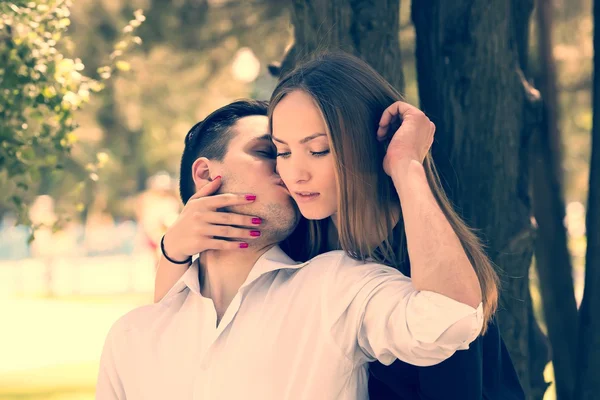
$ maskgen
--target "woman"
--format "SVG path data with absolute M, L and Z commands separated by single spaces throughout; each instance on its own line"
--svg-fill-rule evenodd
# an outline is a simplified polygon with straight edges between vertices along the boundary
M 402 97 L 378 74 L 364 62 L 347 54 L 335 53 L 319 57 L 292 72 L 279 83 L 270 100 L 270 114 L 273 138 L 278 154 L 277 164 L 279 173 L 290 190 L 319 192 L 334 189 L 327 197 L 321 193 L 308 197 L 292 192 L 304 217 L 308 219 L 282 247 L 294 258 L 307 259 L 323 252 L 341 247 L 350 255 L 360 259 L 373 259 L 396 268 L 410 277 L 410 264 L 402 218 L 393 229 L 389 225 L 397 202 L 396 189 L 381 167 L 389 140 L 382 143 L 373 140 L 375 130 L 380 138 L 386 133 L 386 127 L 397 114 L 394 106 L 385 108 Z M 491 399 L 522 399 L 524 395 L 497 326 L 492 322 L 489 334 L 472 343 L 468 351 L 458 352 L 451 358 L 433 367 L 421 368 L 397 361 L 388 369 L 378 362 L 371 363 L 370 393 L 372 398 L 390 398 L 394 395 L 404 399 L 428 398 L 433 399 L 479 399 L 484 396 Z M 472 261 L 481 284 L 486 320 L 493 314 L 497 300 L 497 278 L 477 239 L 462 222 L 452 209 L 442 189 L 432 159 L 428 154 L 423 165 L 432 191 Z M 319 137 L 303 144 L 298 142 L 316 133 L 327 133 L 327 137 Z M 302 237 L 314 247 L 305 248 L 295 245 Z M 376 248 L 370 237 L 386 237 Z M 340 192 L 337 204 L 333 199 Z M 364 190 L 367 185 L 375 190 Z M 379 228 L 372 221 L 380 222 Z
M 423 120 L 423 114 L 401 103 L 399 94 L 369 66 L 353 56 L 338 53 L 324 55 L 299 67 L 282 80 L 273 93 L 270 110 L 273 139 L 277 150 L 279 172 L 306 219 L 282 246 L 296 260 L 306 260 L 327 251 L 342 248 L 352 257 L 362 260 L 373 260 L 395 267 L 405 274 L 410 275 L 409 249 L 399 195 L 391 177 L 394 162 L 392 148 L 397 154 L 403 150 L 402 135 L 395 134 L 393 141 L 385 136 L 387 125 L 393 125 L 398 116 L 398 107 L 405 107 L 404 131 L 409 129 L 412 116 Z M 481 288 L 485 321 L 489 321 L 497 304 L 497 278 L 476 237 L 453 211 L 443 192 L 428 152 L 431 141 L 411 158 L 417 158 L 422 167 L 434 197 L 452 227 L 473 267 Z M 166 292 L 157 291 L 155 298 L 160 299 Z M 377 141 L 375 131 L 381 140 Z
M 277 170 L 296 201 L 303 216 L 309 220 L 304 229 L 297 231 L 291 243 L 301 234 L 307 234 L 309 247 L 290 246 L 289 251 L 292 258 L 303 260 L 332 249 L 341 248 L 351 256 L 362 260 L 371 259 L 396 268 L 408 276 L 410 263 L 397 189 L 389 175 L 392 158 L 387 146 L 397 146 L 401 152 L 403 144 L 400 135 L 394 135 L 395 142 L 385 136 L 389 127 L 398 121 L 398 107 L 403 107 L 416 118 L 427 118 L 415 108 L 400 102 L 402 96 L 374 70 L 360 59 L 344 53 L 328 53 L 303 64 L 282 79 L 272 94 L 269 107 L 273 140 L 277 150 Z M 454 211 L 443 191 L 427 147 L 421 160 L 431 191 L 459 239 L 473 265 L 482 289 L 485 320 L 489 321 L 497 305 L 497 276 L 478 239 Z M 317 186 L 324 191 L 323 195 L 304 196 L 298 191 L 315 190 Z M 299 141 L 318 133 L 325 134 L 303 143 Z M 294 190 L 306 184 L 307 189 Z M 311 183 L 305 183 L 307 176 Z

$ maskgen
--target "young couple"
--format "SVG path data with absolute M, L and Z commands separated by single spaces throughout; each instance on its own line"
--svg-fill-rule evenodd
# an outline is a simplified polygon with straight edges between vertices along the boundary
M 97 389 L 98 399 L 255 399 L 260 400 L 311 399 L 520 399 L 524 397 L 493 318 L 498 296 L 497 277 L 476 236 L 455 213 L 443 192 L 429 152 L 436 128 L 420 110 L 400 101 L 400 95 L 375 71 L 359 59 L 343 53 L 327 53 L 301 65 L 281 80 L 269 103 L 249 100 L 237 101 L 212 113 L 188 132 L 181 164 L 180 193 L 186 207 L 161 242 L 163 253 L 157 273 L 154 304 L 135 309 L 116 322 L 110 330 L 103 350 Z

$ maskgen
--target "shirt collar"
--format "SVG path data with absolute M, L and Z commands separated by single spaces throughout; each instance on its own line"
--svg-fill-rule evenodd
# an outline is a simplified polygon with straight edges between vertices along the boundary
M 250 284 L 264 274 L 281 269 L 298 269 L 308 264 L 308 262 L 302 263 L 295 261 L 291 258 L 277 245 L 276 245 L 263 254 L 257 261 L 251 270 L 246 280 L 242 285 L 240 289 Z
M 240 288 L 240 290 L 253 282 L 261 276 L 270 272 L 282 269 L 300 269 L 309 262 L 302 263 L 292 260 L 277 244 L 264 253 L 256 262 L 245 281 Z M 193 260 L 192 264 L 184 274 L 167 293 L 160 302 L 161 303 L 171 297 L 181 292 L 187 288 L 194 293 L 200 295 L 199 270 L 199 256 Z

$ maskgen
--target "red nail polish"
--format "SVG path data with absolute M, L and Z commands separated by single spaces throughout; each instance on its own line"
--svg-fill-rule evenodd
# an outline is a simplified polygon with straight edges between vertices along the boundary
M 245 196 L 246 200 L 250 201 L 254 201 L 256 198 L 256 196 L 254 195 L 247 195 Z
M 252 224 L 258 225 L 262 223 L 262 222 L 261 218 L 252 218 Z
M 250 230 L 250 235 L 254 237 L 256 237 L 260 236 L 261 232 L 260 234 L 260 231 L 252 230 L 251 232 Z
M 239 244 L 240 249 L 241 248 L 248 248 L 248 243 L 242 242 Z
M 217 176 L 212 180 L 216 180 L 221 178 L 220 174 L 219 176 Z

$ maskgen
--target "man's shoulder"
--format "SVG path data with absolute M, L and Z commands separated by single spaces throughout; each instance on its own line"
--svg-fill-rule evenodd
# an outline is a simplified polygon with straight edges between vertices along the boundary
M 301 269 L 303 273 L 309 276 L 316 274 L 322 277 L 326 274 L 329 274 L 339 266 L 347 256 L 345 252 L 341 250 L 335 250 L 320 254 L 307 261 Z
M 410 279 L 402 274 L 397 270 L 386 265 L 370 261 L 358 260 L 349 256 L 345 251 L 337 250 L 321 254 L 310 260 L 302 270 L 305 270 L 298 276 L 313 281 L 318 281 L 327 290 L 335 288 L 346 291 L 357 291 L 368 282 L 380 282 L 383 280 L 391 279 L 405 281 L 410 281 Z
M 318 255 L 309 261 L 308 265 L 312 265 L 313 268 L 327 268 L 331 273 L 360 274 L 371 271 L 374 271 L 390 273 L 401 273 L 397 270 L 389 266 L 369 260 L 360 260 L 352 257 L 342 250 L 334 250 Z
M 152 323 L 156 321 L 158 316 L 164 312 L 165 306 L 159 302 L 154 304 L 150 304 L 137 307 L 128 312 L 115 321 L 109 331 L 109 337 L 122 337 L 122 335 L 132 330 L 147 327 L 149 328 Z
M 308 265 L 320 265 L 324 264 L 331 265 L 335 265 L 339 263 L 343 259 L 348 256 L 346 254 L 343 250 L 332 250 L 334 251 L 329 251 L 318 255 L 314 257 L 308 261 Z

